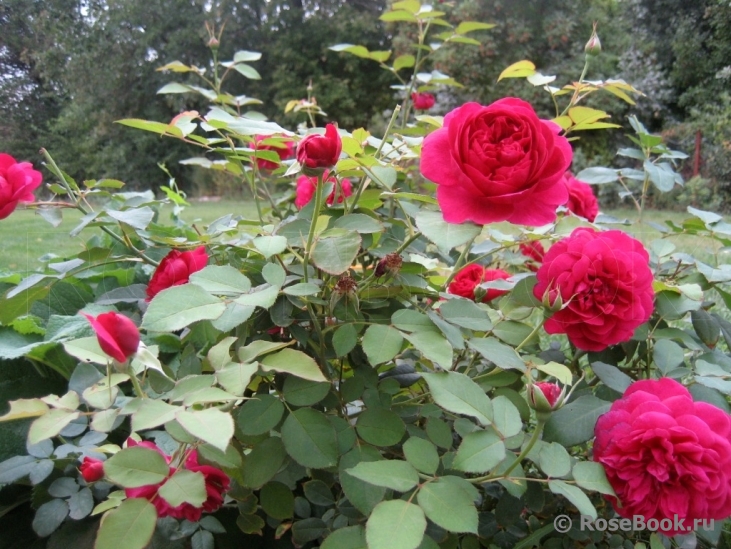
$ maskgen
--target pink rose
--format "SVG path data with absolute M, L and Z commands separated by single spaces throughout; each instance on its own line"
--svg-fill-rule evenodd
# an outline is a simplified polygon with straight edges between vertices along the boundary
M 686 531 L 672 527 L 674 514 L 685 521 L 685 528 L 691 530 L 695 519 L 724 519 L 731 514 L 731 415 L 705 402 L 695 402 L 686 388 L 670 378 L 634 382 L 619 400 L 614 401 L 608 412 L 599 418 L 595 427 L 594 460 L 602 464 L 617 497 L 606 496 L 621 517 L 644 516 L 645 521 L 656 518 L 663 533 L 670 535 Z
M 570 341 L 579 348 L 588 351 L 599 351 L 611 345 L 629 340 L 637 327 L 648 320 L 653 310 L 654 294 L 648 253 L 640 242 L 618 230 L 599 232 L 589 228 L 576 228 L 570 236 L 554 244 L 544 256 L 542 265 L 537 272 L 537 283 L 534 289 L 534 296 L 540 301 L 547 292 L 552 303 L 560 296 L 565 307 L 548 319 L 544 326 L 548 334 L 566 333 Z
M 203 269 L 206 265 L 208 261 L 208 257 L 205 247 L 202 246 L 190 251 L 181 252 L 177 250 L 173 250 L 167 254 L 160 263 L 153 274 L 146 290 L 147 297 L 146 301 L 149 301 L 162 290 L 175 286 L 188 283 L 190 275 Z
M 411 95 L 411 99 L 416 110 L 426 110 L 430 109 L 434 106 L 435 102 L 435 97 L 431 93 L 421 92 L 413 92 Z
M 597 200 L 590 185 L 576 179 L 570 172 L 566 172 L 564 179 L 569 195 L 568 201 L 565 205 L 567 209 L 576 215 L 585 218 L 590 222 L 594 221 L 599 211 Z
M 98 459 L 91 458 L 87 456 L 83 460 L 82 464 L 80 465 L 79 469 L 84 480 L 88 483 L 97 481 L 104 477 L 104 470 L 103 466 L 104 462 Z
M 532 241 L 519 244 L 519 249 L 522 255 L 523 255 L 530 259 L 525 263 L 529 271 L 536 272 L 543 260 L 546 251 L 540 241 Z
M 260 142 L 270 138 L 270 136 L 256 135 L 254 146 L 255 150 L 263 150 L 276 152 L 279 157 L 280 161 L 288 159 L 293 157 L 295 153 L 295 143 L 291 140 L 278 140 L 276 144 L 264 144 Z M 280 163 L 262 158 L 256 158 L 257 167 L 261 170 L 276 170 L 280 165 Z
M 560 127 L 552 122 L 539 119 L 530 104 L 517 98 L 505 98 L 485 107 L 475 103 L 468 103 L 446 114 L 443 127 L 426 136 L 423 146 L 421 164 L 421 175 L 438 184 L 437 196 L 445 221 L 452 223 L 471 221 L 480 224 L 503 221 L 534 226 L 549 223 L 556 219 L 555 209 L 566 202 L 568 194 L 562 178 L 572 159 L 572 149 L 567 139 L 559 135 Z
M 35 198 L 33 192 L 42 183 L 42 173 L 32 168 L 32 163 L 26 162 L 18 163 L 13 157 L 5 153 L 0 153 L 0 219 L 5 219 L 14 211 L 19 202 L 33 202 Z
M 510 274 L 502 270 L 496 269 L 488 269 L 476 264 L 470 264 L 459 271 L 453 279 L 448 288 L 448 293 L 475 300 L 475 291 L 480 284 L 501 279 L 506 279 L 510 277 Z M 507 293 L 507 291 L 493 288 L 487 290 L 485 295 L 481 301 L 486 303 Z
M 327 168 L 333 167 L 337 162 L 340 156 L 342 148 L 342 142 L 335 125 L 327 123 L 324 135 L 316 134 L 309 134 L 302 139 L 297 148 L 297 160 L 305 172 L 321 171 Z M 308 175 L 314 175 L 314 173 L 308 173 Z
M 138 328 L 130 318 L 115 312 L 102 313 L 96 317 L 82 313 L 89 321 L 96 334 L 101 349 L 108 355 L 122 364 L 137 352 L 140 341 L 140 336 Z
M 318 178 L 312 176 L 302 175 L 297 179 L 296 186 L 296 192 L 295 205 L 301 209 L 311 201 L 315 194 Z M 328 197 L 326 201 L 328 205 L 332 205 L 335 201 L 337 196 L 337 203 L 342 203 L 345 198 L 352 195 L 352 184 L 347 178 L 339 182 L 334 176 L 329 176 L 327 169 L 323 174 L 323 181 L 326 183 L 333 183 L 334 187 L 333 191 Z

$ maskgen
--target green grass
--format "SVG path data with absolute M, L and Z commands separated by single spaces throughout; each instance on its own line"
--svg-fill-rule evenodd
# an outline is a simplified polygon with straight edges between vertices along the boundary
M 78 237 L 72 237 L 68 234 L 79 222 L 81 214 L 74 210 L 63 210 L 63 223 L 58 228 L 54 228 L 33 211 L 20 209 L 0 223 L 0 271 L 7 270 L 26 272 L 32 271 L 43 265 L 38 259 L 49 252 L 61 257 L 67 257 L 78 253 L 84 249 L 84 243 L 92 236 L 94 229 L 84 230 Z M 183 218 L 188 222 L 204 225 L 228 213 L 241 214 L 255 219 L 256 211 L 252 202 L 224 200 L 216 202 L 195 202 L 184 211 Z M 718 244 L 705 238 L 683 235 L 669 237 L 679 251 L 690 253 L 701 260 L 713 262 L 719 248 Z M 630 209 L 606 211 L 606 213 L 620 219 L 628 219 L 632 224 L 616 226 L 630 233 L 647 245 L 661 236 L 660 232 L 648 225 L 637 223 L 637 213 Z M 647 211 L 644 220 L 662 224 L 666 218 L 678 223 L 691 216 L 685 212 Z M 169 214 L 169 210 L 163 210 L 161 221 L 165 222 Z

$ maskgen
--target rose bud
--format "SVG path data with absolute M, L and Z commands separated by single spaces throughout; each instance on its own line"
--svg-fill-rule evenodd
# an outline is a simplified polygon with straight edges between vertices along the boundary
M 551 412 L 560 408 L 563 404 L 565 392 L 557 384 L 548 382 L 539 382 L 534 384 L 530 383 L 527 388 L 528 403 L 531 408 L 536 411 L 536 415 L 539 420 L 547 420 Z
M 88 319 L 96 333 L 100 347 L 105 353 L 120 363 L 124 363 L 137 352 L 140 341 L 139 330 L 132 320 L 125 316 L 114 312 L 107 312 L 96 317 L 83 313 L 82 314 Z
M 333 167 L 337 162 L 340 156 L 342 148 L 342 141 L 334 124 L 327 124 L 324 135 L 316 134 L 310 134 L 304 137 L 297 147 L 297 160 L 301 166 L 303 172 L 307 175 L 319 175 L 326 169 Z
M 84 457 L 83 461 L 79 468 L 79 469 L 84 480 L 88 483 L 97 481 L 104 477 L 103 461 L 88 457 Z
M 204 247 L 202 246 L 190 251 L 181 252 L 177 250 L 173 250 L 166 255 L 156 269 L 149 283 L 146 291 L 147 297 L 146 301 L 150 301 L 153 297 L 163 290 L 172 287 L 188 283 L 190 275 L 203 269 L 206 265 L 208 261 L 208 256 Z
M 584 50 L 587 55 L 596 56 L 600 54 L 602 50 L 600 41 L 596 31 L 597 23 L 593 23 L 593 30 L 589 40 L 586 44 Z
M 435 98 L 432 94 L 423 92 L 424 93 L 415 92 L 411 94 L 411 98 L 415 109 L 418 110 L 427 110 L 433 107 L 435 103 Z
M 12 156 L 0 152 L 0 219 L 5 219 L 13 212 L 20 202 L 34 202 L 33 191 L 41 184 L 42 178 L 41 172 L 34 170 L 30 162 L 17 162 Z

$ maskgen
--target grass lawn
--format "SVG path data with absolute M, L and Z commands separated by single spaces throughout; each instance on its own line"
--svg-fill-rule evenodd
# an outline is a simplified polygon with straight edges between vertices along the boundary
M 69 232 L 76 226 L 82 214 L 73 210 L 63 210 L 63 223 L 58 228 L 54 228 L 31 210 L 18 210 L 5 220 L 0 221 L 0 271 L 6 270 L 26 272 L 35 270 L 42 264 L 38 259 L 49 252 L 61 257 L 70 256 L 83 250 L 85 241 L 91 237 L 91 230 L 86 230 L 76 237 L 69 236 Z M 223 200 L 216 202 L 195 202 L 183 213 L 183 218 L 192 223 L 206 224 L 228 213 L 239 213 L 248 217 L 256 217 L 256 212 L 252 202 Z M 720 246 L 707 239 L 689 236 L 674 236 L 670 238 L 680 251 L 689 252 L 703 260 L 711 261 Z M 647 244 L 658 238 L 661 234 L 649 225 L 636 223 L 638 213 L 631 209 L 606 211 L 606 213 L 620 219 L 628 219 L 632 224 L 618 227 L 629 232 Z M 666 218 L 679 223 L 691 215 L 683 212 L 647 211 L 644 220 L 662 224 Z M 164 210 L 160 220 L 164 221 L 168 216 Z

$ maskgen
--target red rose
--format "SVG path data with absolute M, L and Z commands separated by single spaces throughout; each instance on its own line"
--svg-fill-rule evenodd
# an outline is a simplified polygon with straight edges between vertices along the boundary
M 539 382 L 534 384 L 543 394 L 551 407 L 555 405 L 562 391 L 560 387 L 554 383 L 546 382 Z
M 537 272 L 540 262 L 541 264 L 546 251 L 540 241 L 530 241 L 519 245 L 520 252 L 530 260 L 525 264 L 529 270 L 533 272 Z
M 637 327 L 649 319 L 653 309 L 654 292 L 652 286 L 653 276 L 649 266 L 649 255 L 641 243 L 623 232 L 616 230 L 600 232 L 587 228 L 578 228 L 568 237 L 554 244 L 544 256 L 543 263 L 537 272 L 537 283 L 534 289 L 534 296 L 541 301 L 547 292 L 552 303 L 561 296 L 564 307 L 553 315 L 543 326 L 549 334 L 566 333 L 570 341 L 579 348 L 588 351 L 599 351 L 611 345 L 629 340 Z
M 104 477 L 103 461 L 86 456 L 83 460 L 82 464 L 80 465 L 79 469 L 84 480 L 88 483 L 97 481 Z
M 607 497 L 621 517 L 644 516 L 646 521 L 656 518 L 663 533 L 670 535 L 691 530 L 695 519 L 724 519 L 731 514 L 731 416 L 711 404 L 693 401 L 687 389 L 670 378 L 634 382 L 619 400 L 614 401 L 608 412 L 599 418 L 595 427 L 594 460 L 602 464 L 617 497 Z M 685 520 L 685 530 L 672 527 L 674 515 Z
M 331 124 L 327 124 L 324 135 L 316 134 L 310 134 L 304 137 L 300 142 L 297 148 L 297 160 L 304 170 L 310 170 L 321 171 L 327 168 L 333 167 L 337 162 L 340 156 L 342 148 L 342 142 L 335 125 Z
M 197 451 L 193 450 L 187 457 L 183 468 L 195 472 L 199 472 L 203 475 L 207 497 L 201 507 L 196 507 L 189 503 L 183 503 L 175 507 L 171 506 L 167 501 L 158 494 L 159 490 L 176 471 L 176 467 L 170 467 L 168 477 L 161 482 L 157 484 L 125 489 L 125 493 L 128 498 L 145 498 L 155 506 L 158 517 L 171 517 L 196 522 L 200 519 L 203 512 L 214 512 L 223 504 L 223 494 L 229 489 L 230 479 L 224 472 L 214 467 L 198 464 Z M 150 442 L 137 443 L 128 438 L 128 447 L 137 445 L 152 448 L 165 457 L 167 462 L 171 459 L 161 451 L 157 446 Z
M 208 261 L 208 256 L 206 252 L 205 247 L 201 246 L 191 251 L 181 252 L 177 250 L 173 250 L 167 254 L 160 263 L 153 274 L 146 290 L 147 296 L 146 301 L 149 301 L 162 290 L 175 286 L 188 283 L 190 275 L 203 269 L 206 265 Z
M 576 179 L 570 172 L 566 172 L 564 179 L 569 195 L 568 201 L 565 205 L 569 211 L 592 222 L 594 221 L 599 211 L 597 200 L 590 185 Z
M 297 180 L 295 205 L 301 209 L 311 201 L 315 194 L 318 178 L 305 175 L 301 175 Z M 326 201 L 328 205 L 332 205 L 335 201 L 337 196 L 337 203 L 342 203 L 345 198 L 352 195 L 352 185 L 348 179 L 344 179 L 339 182 L 335 177 L 329 176 L 327 169 L 323 174 L 323 181 L 327 183 L 333 183 L 334 187 L 333 191 L 329 196 Z
M 19 202 L 34 202 L 33 191 L 42 183 L 42 173 L 32 168 L 32 163 L 26 162 L 18 163 L 12 156 L 0 152 L 0 219 L 5 219 L 14 211 Z
M 421 168 L 422 175 L 438 184 L 437 196 L 445 221 L 452 223 L 471 221 L 480 224 L 502 221 L 535 226 L 555 221 L 557 207 L 567 202 L 568 194 L 562 178 L 572 159 L 572 149 L 567 139 L 559 135 L 560 127 L 552 122 L 539 119 L 530 104 L 517 98 L 505 98 L 487 106 L 468 103 L 450 112 L 444 119 L 444 126 L 427 136 L 424 141 Z
M 411 97 L 415 110 L 427 110 L 433 107 L 435 103 L 435 99 L 433 95 L 429 93 L 412 92 Z
M 255 150 L 263 150 L 276 152 L 279 157 L 280 161 L 294 157 L 295 145 L 292 140 L 280 140 L 272 139 L 272 144 L 264 144 L 259 142 L 269 139 L 270 136 L 256 135 L 254 146 Z M 256 158 L 257 167 L 261 170 L 273 170 L 279 167 L 280 163 L 262 158 Z
M 459 271 L 449 285 L 448 289 L 448 293 L 474 300 L 476 288 L 484 282 L 488 282 L 500 279 L 506 279 L 510 277 L 510 273 L 497 269 L 488 269 L 476 264 L 470 264 Z M 492 288 L 487 291 L 481 302 L 488 302 L 509 292 Z
M 125 316 L 114 312 L 102 313 L 96 317 L 82 313 L 89 321 L 96 334 L 101 349 L 108 355 L 122 364 L 130 357 L 136 353 L 140 342 L 139 330 L 132 320 Z

